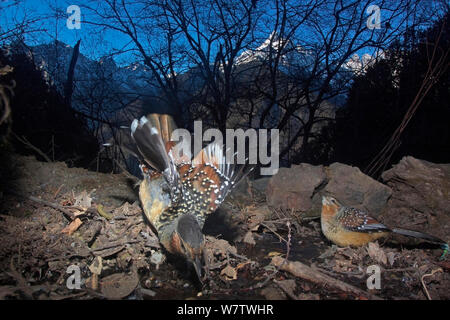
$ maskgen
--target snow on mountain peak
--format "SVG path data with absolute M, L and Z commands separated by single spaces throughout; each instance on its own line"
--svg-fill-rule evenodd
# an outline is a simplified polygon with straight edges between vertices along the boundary
M 282 47 L 286 44 L 287 40 L 282 39 L 284 38 L 279 37 L 275 30 L 270 35 L 260 46 L 255 49 L 249 49 L 244 51 L 236 60 L 237 65 L 251 62 L 259 59 L 264 60 L 272 51 L 272 53 L 276 52 Z
M 382 59 L 383 59 L 385 55 L 382 51 L 377 51 L 374 56 L 367 53 L 365 53 L 360 57 L 357 53 L 353 54 L 351 58 L 348 59 L 346 63 L 344 63 L 343 67 L 348 70 L 358 75 L 366 73 L 368 68 L 374 64 L 377 60 Z

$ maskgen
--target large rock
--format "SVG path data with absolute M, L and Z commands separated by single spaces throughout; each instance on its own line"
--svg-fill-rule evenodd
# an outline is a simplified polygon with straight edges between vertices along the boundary
M 261 178 L 251 181 L 252 189 L 255 190 L 260 193 L 265 195 L 269 182 L 271 178 L 267 177 L 262 177 L 264 178 Z
M 285 209 L 293 209 L 297 211 L 306 212 L 305 216 L 320 216 L 321 208 L 321 197 L 325 194 L 333 196 L 345 205 L 365 209 L 369 211 L 372 215 L 377 216 L 384 208 L 392 192 L 390 188 L 363 174 L 358 168 L 338 163 L 334 163 L 326 168 L 322 166 L 314 166 L 307 164 L 294 165 L 290 168 L 281 168 L 277 174 L 270 179 L 267 189 L 266 196 L 268 204 L 273 207 Z
M 367 210 L 374 216 L 379 215 L 385 207 L 393 191 L 387 186 L 362 173 L 359 168 L 339 163 L 333 163 L 328 168 L 328 175 L 329 181 L 324 190 L 326 194 L 330 194 L 338 200 L 347 206 L 351 206 Z
M 383 221 L 392 226 L 397 226 L 424 231 L 448 240 L 450 228 L 450 164 L 436 164 L 408 156 L 402 159 L 399 163 L 389 170 L 385 171 L 382 175 L 383 181 L 389 185 L 393 191 L 393 195 L 388 204 L 388 209 L 383 215 Z
M 326 174 L 323 166 L 315 166 L 303 163 L 299 165 L 293 165 L 289 168 L 280 168 L 277 174 L 272 177 L 268 184 L 266 192 L 266 198 L 269 205 L 276 208 L 289 209 L 293 209 L 306 212 L 311 209 L 313 204 L 312 199 L 314 191 L 326 181 Z

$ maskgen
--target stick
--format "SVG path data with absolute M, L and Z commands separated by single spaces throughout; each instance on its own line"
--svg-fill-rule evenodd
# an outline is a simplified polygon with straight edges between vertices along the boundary
M 116 164 L 122 171 L 121 173 L 122 173 L 130 179 L 135 183 L 139 182 L 140 180 L 135 176 L 129 173 L 120 163 L 120 162 L 115 159 L 114 160 L 114 161 Z
M 289 272 L 295 276 L 317 284 L 320 284 L 324 286 L 330 286 L 338 289 L 345 292 L 353 294 L 359 296 L 363 296 L 371 299 L 378 300 L 382 299 L 378 297 L 358 288 L 341 281 L 333 278 L 317 271 L 306 265 L 298 261 L 287 261 L 280 257 L 277 256 L 272 258 L 272 264 L 280 268 L 281 270 Z
M 42 151 L 38 148 L 29 142 L 24 136 L 21 138 L 14 133 L 12 132 L 15 138 L 26 146 L 33 150 L 43 157 L 46 161 L 47 162 L 51 163 L 52 162 L 50 158 Z
M 434 275 L 434 273 L 438 272 L 442 272 L 444 271 L 440 268 L 436 269 L 431 271 L 433 272 L 426 274 L 424 274 L 421 278 L 421 283 L 423 287 L 426 294 L 428 300 L 432 300 L 431 296 L 430 296 L 427 288 L 424 282 L 424 278 L 426 277 L 430 277 L 430 276 Z
M 66 217 L 67 218 L 71 221 L 75 219 L 76 218 L 74 214 L 62 206 L 58 204 L 54 203 L 44 200 L 38 198 L 33 196 L 27 196 L 29 197 L 23 196 L 33 201 L 58 210 L 64 213 Z
M 114 248 L 119 246 L 123 246 L 127 244 L 131 244 L 141 242 L 138 240 L 120 240 L 114 243 L 111 243 L 107 245 L 98 248 L 92 249 L 91 250 L 92 252 L 96 252 L 100 251 Z

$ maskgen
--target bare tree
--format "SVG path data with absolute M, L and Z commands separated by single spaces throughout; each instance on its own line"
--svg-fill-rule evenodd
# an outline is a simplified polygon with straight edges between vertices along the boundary
M 43 33 L 46 29 L 44 25 L 45 17 L 26 10 L 20 9 L 24 1 L 22 0 L 15 1 L 4 4 L 0 7 L 0 45 L 5 45 L 17 39 L 22 39 L 26 35 L 30 36 L 35 33 Z M 15 13 L 20 10 L 20 14 L 10 14 Z
M 139 53 L 150 70 L 166 102 L 181 113 L 186 112 L 182 105 L 197 105 L 198 108 L 206 110 L 214 123 L 224 131 L 234 88 L 233 69 L 236 58 L 242 49 L 251 43 L 259 12 L 255 4 L 244 1 L 139 1 L 129 2 L 108 0 L 101 6 L 89 6 L 85 7 L 97 18 L 101 17 L 100 21 L 89 21 L 88 23 L 115 30 L 127 35 L 133 44 L 135 50 Z M 187 77 L 177 77 L 187 72 L 195 75 L 193 83 L 188 83 Z
M 298 162 L 310 159 L 310 143 L 324 124 L 333 120 L 336 101 L 345 95 L 353 74 L 345 65 L 354 54 L 382 52 L 408 28 L 429 22 L 430 13 L 439 12 L 439 8 L 429 7 L 427 3 L 417 0 L 382 1 L 370 12 L 371 1 L 341 0 L 328 1 L 322 0 L 295 1 L 291 0 L 264 0 L 248 2 L 243 0 L 225 1 L 221 0 L 209 1 L 178 0 L 144 1 L 106 0 L 100 4 L 96 2 L 84 7 L 89 13 L 87 22 L 105 30 L 116 31 L 130 38 L 125 50 L 135 52 L 149 68 L 152 78 L 151 85 L 157 87 L 161 99 L 179 113 L 184 115 L 185 125 L 193 119 L 200 118 L 224 131 L 227 126 L 244 125 L 250 127 L 279 129 L 282 135 L 281 155 L 289 161 Z M 380 12 L 381 25 L 367 23 Z
M 370 18 L 367 11 L 372 1 L 312 1 L 303 5 L 293 1 L 275 0 L 275 14 L 266 20 L 266 25 L 272 25 L 274 31 L 269 38 L 266 57 L 256 74 L 255 84 L 260 94 L 252 94 L 257 99 L 265 99 L 264 109 L 259 112 L 259 127 L 277 127 L 284 136 L 284 142 L 281 152 L 281 157 L 293 150 L 294 155 L 291 161 L 295 162 L 310 160 L 309 143 L 317 133 L 321 123 L 333 120 L 334 114 L 330 109 L 335 100 L 347 92 L 353 73 L 345 68 L 345 64 L 354 54 L 363 51 L 379 52 L 388 47 L 391 42 L 400 37 L 407 28 L 427 22 L 425 18 L 433 8 L 426 7 L 419 1 L 383 1 L 379 4 L 381 25 L 370 29 L 367 23 Z M 277 120 L 266 122 L 268 117 L 275 108 L 279 109 L 280 116 Z M 283 61 L 289 53 L 296 51 L 296 61 Z

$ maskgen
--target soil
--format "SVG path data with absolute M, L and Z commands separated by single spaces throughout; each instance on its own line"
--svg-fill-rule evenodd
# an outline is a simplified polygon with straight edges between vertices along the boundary
M 321 233 L 319 219 L 303 218 L 302 213 L 274 210 L 267 206 L 264 195 L 255 190 L 236 189 L 240 196 L 230 197 L 206 222 L 204 232 L 207 236 L 206 257 L 208 269 L 202 285 L 185 262 L 166 254 L 159 244 L 157 238 L 143 216 L 137 193 L 136 180 L 128 175 L 99 173 L 77 168 L 68 168 L 64 162 L 47 163 L 36 161 L 34 157 L 15 156 L 11 182 L 3 181 L 0 217 L 0 299 L 284 299 L 366 299 L 361 295 L 344 292 L 329 285 L 306 281 L 272 265 L 272 258 L 278 256 L 291 261 L 299 261 L 326 275 L 344 282 L 383 299 L 450 299 L 449 261 L 440 259 L 443 249 L 429 244 L 405 245 L 395 240 L 358 248 L 338 248 L 330 244 Z M 373 265 L 379 266 L 381 273 L 380 289 L 367 289 L 367 280 L 371 274 L 366 269 Z

